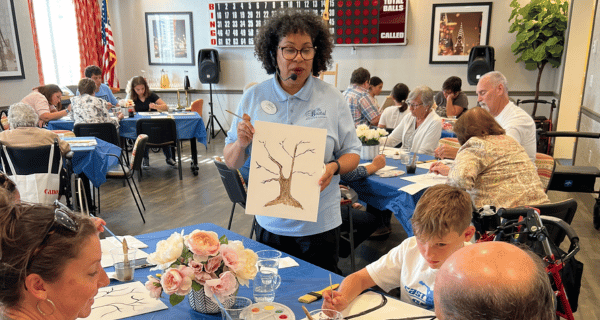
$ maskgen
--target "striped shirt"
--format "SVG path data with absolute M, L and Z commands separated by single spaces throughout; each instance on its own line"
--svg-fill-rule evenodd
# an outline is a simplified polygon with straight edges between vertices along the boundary
M 366 89 L 358 85 L 353 84 L 349 86 L 343 94 L 350 107 L 351 112 L 356 127 L 357 126 L 363 124 L 370 125 L 371 120 L 380 115 L 379 114 L 377 103 L 374 98 L 370 95 Z

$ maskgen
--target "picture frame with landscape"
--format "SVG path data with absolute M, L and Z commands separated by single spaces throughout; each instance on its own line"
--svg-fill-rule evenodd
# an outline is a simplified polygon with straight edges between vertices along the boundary
M 194 52 L 193 25 L 193 17 L 192 12 L 146 12 L 145 15 L 148 55 L 148 59 L 149 65 L 195 65 Z

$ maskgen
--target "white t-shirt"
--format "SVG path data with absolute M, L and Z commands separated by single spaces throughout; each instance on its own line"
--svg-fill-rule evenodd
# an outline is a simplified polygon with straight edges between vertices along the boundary
M 376 261 L 368 265 L 366 269 L 373 280 L 377 285 L 387 292 L 395 288 L 399 287 L 401 291 L 401 295 L 400 299 L 405 302 L 430 310 L 434 308 L 434 297 L 433 293 L 435 277 L 438 270 L 430 268 L 426 261 L 421 255 L 417 247 L 416 239 L 414 236 L 407 239 Z
M 536 140 L 536 130 L 535 123 L 531 116 L 522 109 L 511 102 L 509 102 L 502 111 L 495 119 L 506 132 L 507 135 L 512 137 L 524 147 L 530 159 L 535 163 L 537 143 Z
M 392 129 L 396 128 L 405 115 L 409 113 L 408 107 L 404 112 L 399 112 L 400 106 L 391 106 L 383 110 L 382 114 L 379 121 L 379 125 L 384 125 L 385 128 Z

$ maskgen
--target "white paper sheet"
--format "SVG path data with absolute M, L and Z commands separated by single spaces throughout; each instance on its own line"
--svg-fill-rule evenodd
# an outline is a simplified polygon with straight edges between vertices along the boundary
M 406 192 L 412 195 L 426 188 L 439 184 L 444 184 L 447 180 L 446 176 L 439 175 L 431 173 L 416 175 L 400 177 L 400 178 L 414 183 L 400 188 L 399 190 Z
M 417 164 L 417 167 L 428 170 L 434 162 L 423 162 L 425 163 Z M 446 165 L 451 166 L 454 162 L 454 160 L 450 159 L 446 159 L 438 161 L 441 162 Z
M 249 180 L 246 214 L 259 215 L 298 220 L 316 222 L 318 213 L 320 187 L 317 182 L 322 175 L 327 130 L 259 121 L 254 122 L 255 133 L 253 139 Z M 293 163 L 293 173 L 291 169 Z
M 157 299 L 151 298 L 148 291 L 141 282 L 136 281 L 128 283 L 101 288 L 95 297 L 95 301 L 92 307 L 92 312 L 86 319 L 116 320 L 166 309 L 168 308 L 161 300 Z
M 71 147 L 80 147 L 93 146 L 97 145 L 97 141 L 94 139 L 83 139 L 69 140 L 66 139 L 64 140 L 68 142 Z
M 292 267 L 296 267 L 300 265 L 292 258 L 290 257 L 284 257 L 286 258 L 281 258 L 279 261 L 279 269 L 287 268 Z
M 101 264 L 103 268 L 113 266 L 114 262 L 109 250 L 116 248 L 122 248 L 122 244 L 113 237 L 110 237 L 100 240 L 101 244 L 102 254 Z M 149 255 L 141 249 L 149 247 L 144 243 L 138 240 L 131 236 L 125 236 L 129 248 L 137 248 L 136 260 L 145 258 Z M 118 236 L 118 238 L 122 240 L 124 236 Z
M 397 167 L 393 166 L 385 165 L 387 166 L 385 166 L 377 171 L 377 172 L 381 172 L 390 170 L 397 169 Z M 372 163 L 363 163 L 359 165 L 362 166 L 366 166 Z

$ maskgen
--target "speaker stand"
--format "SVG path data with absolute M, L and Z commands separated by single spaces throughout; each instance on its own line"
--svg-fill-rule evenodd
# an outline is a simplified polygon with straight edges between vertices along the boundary
M 216 117 L 213 112 L 213 108 L 212 87 L 212 83 L 210 83 L 209 86 L 209 95 L 210 99 L 209 103 L 210 109 L 209 114 L 209 118 L 206 126 L 207 136 L 207 142 L 210 143 L 211 139 L 213 139 L 220 133 L 218 132 L 223 132 L 226 138 L 227 134 Z M 214 124 L 215 120 L 220 129 L 215 134 L 215 126 Z

